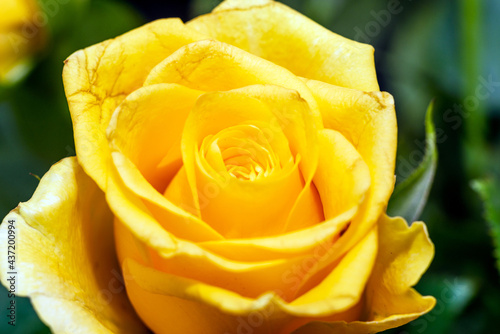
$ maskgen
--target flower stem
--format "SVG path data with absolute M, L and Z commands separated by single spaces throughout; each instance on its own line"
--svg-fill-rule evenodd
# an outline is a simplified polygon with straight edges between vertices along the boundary
M 465 164 L 469 177 L 476 177 L 484 174 L 487 164 L 488 158 L 486 140 L 487 127 L 486 100 L 477 94 L 478 88 L 481 84 L 482 70 L 481 61 L 483 41 L 481 27 L 482 8 L 483 1 L 477 0 L 460 0 L 461 28 L 461 63 L 464 83 L 463 86 L 463 98 L 462 102 L 466 110 L 470 114 L 465 123 Z

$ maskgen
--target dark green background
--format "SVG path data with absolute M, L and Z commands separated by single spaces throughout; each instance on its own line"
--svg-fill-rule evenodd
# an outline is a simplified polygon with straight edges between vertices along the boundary
M 432 294 L 439 300 L 436 308 L 429 314 L 403 327 L 388 332 L 397 333 L 495 333 L 500 315 L 500 285 L 494 250 L 495 228 L 499 230 L 500 116 L 500 84 L 493 87 L 489 98 L 478 98 L 477 91 L 483 80 L 500 82 L 500 0 L 399 0 L 398 13 L 389 13 L 390 1 L 374 0 L 289 0 L 283 2 L 328 28 L 346 37 L 374 45 L 377 68 L 381 90 L 388 91 L 395 97 L 399 128 L 399 144 L 397 166 L 398 181 L 405 178 L 423 156 L 424 114 L 430 99 L 437 99 L 434 113 L 439 155 L 439 164 L 429 200 L 421 218 L 426 222 L 436 249 L 435 260 L 416 288 L 423 294 Z M 39 182 L 31 173 L 42 176 L 55 161 L 74 154 L 71 123 L 61 81 L 62 61 L 74 51 L 122 33 L 149 21 L 163 17 L 179 17 L 186 20 L 211 10 L 220 1 L 142 1 L 70 0 L 49 15 L 48 44 L 37 56 L 33 69 L 24 79 L 12 86 L 0 88 L 0 213 L 2 217 L 19 202 L 28 200 Z M 17 325 L 13 331 L 0 310 L 0 333 L 45 333 L 50 332 L 35 315 L 28 299 L 18 298 Z M 1 290 L 0 309 L 6 310 L 6 291 Z M 484 205 L 472 184 L 487 201 L 486 222 Z M 42 5 L 50 0 L 41 0 Z

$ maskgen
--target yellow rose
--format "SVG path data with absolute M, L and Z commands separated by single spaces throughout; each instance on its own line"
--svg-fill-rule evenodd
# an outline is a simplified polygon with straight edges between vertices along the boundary
M 282 4 L 266 0 L 255 1 L 227 0 L 210 13 L 184 24 L 178 19 L 158 20 L 119 37 L 76 52 L 66 60 L 63 77 L 74 126 L 77 157 L 58 162 L 43 178 L 32 199 L 9 213 L 2 226 L 2 255 L 6 252 L 10 224 L 16 228 L 19 257 L 16 264 L 19 294 L 30 296 L 41 318 L 57 333 L 137 333 L 146 331 L 144 324 L 156 333 L 373 333 L 402 325 L 431 310 L 435 303 L 434 297 L 423 297 L 412 288 L 429 265 L 435 250 L 421 221 L 408 226 L 403 219 L 386 217 L 385 208 L 393 189 L 397 129 L 392 96 L 379 91 L 374 68 L 373 48 L 336 35 Z M 2 283 L 8 287 L 7 264 L 1 262 Z
M 40 47 L 43 40 L 43 25 L 41 20 L 47 19 L 39 9 L 36 0 L 2 0 L 0 3 L 0 11 L 1 15 L 0 24 L 0 84 L 7 83 L 15 81 L 25 73 L 30 61 L 30 56 Z

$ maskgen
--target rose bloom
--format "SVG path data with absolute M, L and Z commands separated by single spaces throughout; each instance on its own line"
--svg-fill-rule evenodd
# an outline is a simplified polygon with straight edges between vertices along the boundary
M 44 44 L 44 30 L 37 20 L 41 17 L 42 13 L 39 8 L 36 0 L 0 0 L 0 7 L 0 84 L 7 84 L 15 81 L 27 71 L 32 55 Z
M 16 230 L 18 295 L 29 296 L 41 318 L 56 333 L 140 333 L 150 331 L 162 333 L 373 333 L 404 324 L 433 309 L 435 298 L 422 296 L 412 288 L 431 262 L 435 250 L 421 221 L 409 225 L 401 218 L 389 218 L 384 212 L 393 189 L 397 130 L 393 98 L 378 89 L 371 46 L 348 40 L 327 30 L 284 5 L 267 0 L 255 1 L 227 0 L 210 13 L 184 24 L 178 19 L 158 20 L 116 38 L 73 53 L 65 62 L 63 78 L 74 127 L 77 156 L 57 162 L 42 179 L 32 198 L 12 211 L 2 223 L 2 254 L 6 254 L 10 219 Z M 9 286 L 7 262 L 1 261 L 2 284 Z

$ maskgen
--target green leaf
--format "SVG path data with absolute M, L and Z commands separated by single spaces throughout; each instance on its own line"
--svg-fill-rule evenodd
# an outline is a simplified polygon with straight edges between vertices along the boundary
M 474 180 L 471 182 L 471 186 L 480 196 L 484 204 L 484 216 L 489 225 L 491 236 L 493 240 L 495 258 L 497 259 L 497 268 L 500 272 L 500 182 L 498 179 L 490 178 L 491 179 L 478 180 Z
M 422 333 L 428 334 L 457 333 L 456 325 L 458 320 L 463 317 L 467 307 L 479 292 L 480 282 L 470 277 L 449 275 L 429 275 L 428 277 L 424 277 L 416 289 L 424 295 L 433 295 L 436 299 L 436 305 L 433 310 L 427 314 L 417 319 L 406 326 L 407 333 L 415 334 Z
M 426 150 L 424 158 L 418 167 L 414 170 L 410 176 L 397 185 L 389 202 L 387 213 L 392 216 L 400 216 L 404 218 L 410 223 L 418 219 L 424 207 L 432 185 L 437 165 L 437 159 L 438 157 L 436 145 L 436 137 L 435 130 L 432 118 L 434 106 L 434 101 L 432 101 L 427 109 L 425 125 L 426 127 Z
M 190 4 L 190 18 L 195 18 L 195 17 L 209 13 L 218 5 L 223 1 L 221 0 L 209 0 L 211 1 L 203 0 L 192 0 Z

